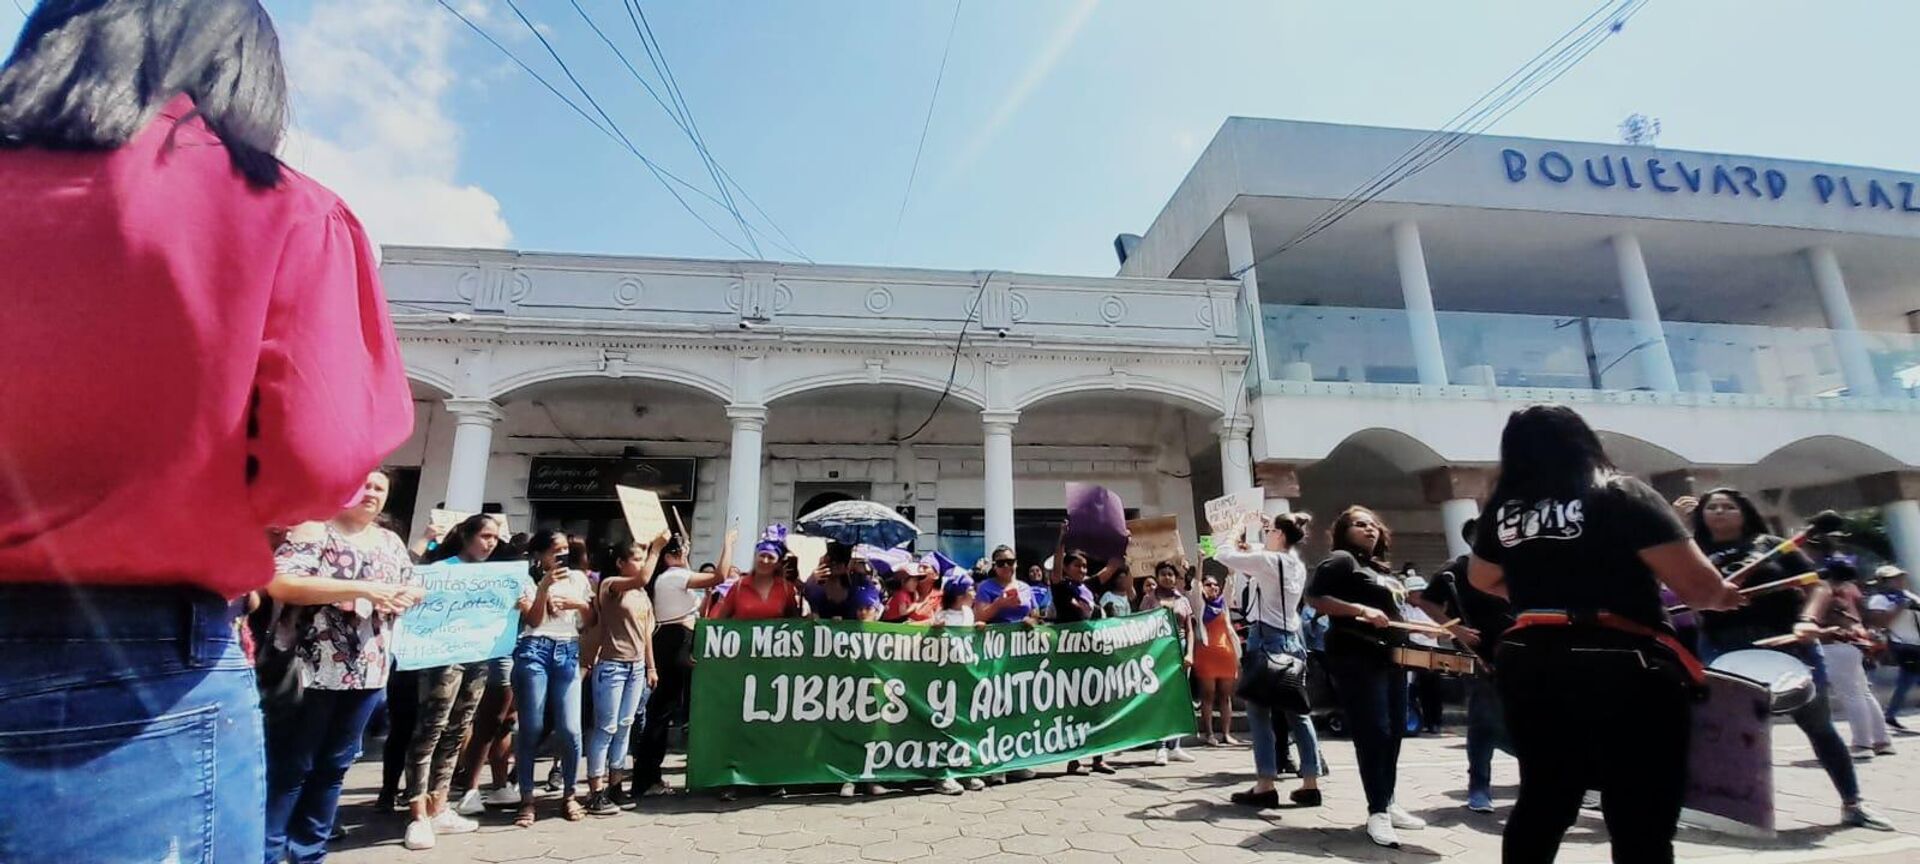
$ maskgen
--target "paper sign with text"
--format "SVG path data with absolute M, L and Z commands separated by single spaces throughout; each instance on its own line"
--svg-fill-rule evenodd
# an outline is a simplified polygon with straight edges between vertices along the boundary
M 528 581 L 526 562 L 456 563 L 450 561 L 414 567 L 414 574 L 426 592 L 424 599 L 401 616 L 392 649 L 397 668 L 404 671 L 481 661 L 511 655 L 518 635 L 520 615 L 517 604 Z
M 632 537 L 639 542 L 647 542 L 669 528 L 666 516 L 657 493 L 626 486 L 617 486 L 616 489 L 622 511 Z

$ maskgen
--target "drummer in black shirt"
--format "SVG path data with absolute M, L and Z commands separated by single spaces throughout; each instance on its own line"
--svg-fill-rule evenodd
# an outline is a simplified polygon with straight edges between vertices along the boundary
M 1514 622 L 1508 601 L 1473 588 L 1467 577 L 1470 555 L 1461 555 L 1437 571 L 1428 586 L 1410 600 L 1435 620 L 1455 622 L 1448 628 L 1455 640 L 1490 665 L 1500 637 Z M 1491 794 L 1491 763 L 1495 749 L 1511 752 L 1497 691 L 1490 668 L 1466 680 L 1467 707 L 1468 809 L 1479 814 L 1494 812 Z M 1462 527 L 1461 536 L 1470 545 L 1476 536 L 1477 519 L 1469 519 Z
M 1743 601 L 1736 588 L 1721 581 L 1666 502 L 1645 483 L 1617 471 L 1586 421 L 1565 406 L 1533 406 L 1512 414 L 1502 435 L 1500 477 L 1480 518 L 1469 569 L 1472 587 L 1508 599 L 1517 617 L 1495 651 L 1496 679 L 1521 774 L 1520 795 L 1504 830 L 1503 859 L 1508 864 L 1553 861 L 1565 831 L 1576 821 L 1585 789 L 1599 789 L 1615 862 L 1654 864 L 1673 861 L 1672 841 L 1684 796 L 1693 689 L 1703 674 L 1696 659 L 1675 640 L 1658 591 L 1662 582 L 1697 609 L 1733 609 Z
M 1331 526 L 1332 553 L 1316 567 L 1305 592 L 1308 603 L 1331 620 L 1323 657 L 1353 741 L 1357 765 L 1368 805 L 1367 836 L 1378 845 L 1397 847 L 1397 830 L 1425 828 L 1425 821 L 1405 810 L 1394 800 L 1398 759 L 1407 719 L 1406 671 L 1392 662 L 1391 647 L 1400 640 L 1400 632 L 1388 628 L 1389 621 L 1404 621 L 1405 589 L 1389 567 L 1391 533 L 1372 511 L 1356 505 L 1339 514 Z
M 1796 724 L 1807 734 L 1817 758 L 1830 777 L 1842 800 L 1844 825 L 1893 831 L 1895 826 L 1862 805 L 1857 775 L 1847 747 L 1834 727 L 1829 700 L 1830 685 L 1819 640 L 1822 630 L 1820 623 L 1831 600 L 1831 587 L 1821 581 L 1807 587 L 1758 594 L 1747 607 L 1729 612 L 1706 613 L 1702 617 L 1702 655 L 1709 662 L 1719 654 L 1753 648 L 1754 641 L 1791 633 L 1800 636 L 1800 642 L 1775 648 L 1804 662 L 1811 670 L 1816 689 L 1816 697 L 1791 714 Z M 1692 516 L 1694 537 L 1713 565 L 1724 574 L 1731 574 L 1779 545 L 1783 539 L 1770 534 L 1753 502 L 1737 490 L 1722 487 L 1704 495 Z M 1803 553 L 1794 550 L 1763 563 L 1743 579 L 1745 587 L 1755 587 L 1818 571 L 1818 567 Z

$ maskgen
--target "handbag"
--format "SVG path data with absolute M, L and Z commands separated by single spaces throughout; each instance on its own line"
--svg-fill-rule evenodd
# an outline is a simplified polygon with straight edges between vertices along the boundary
M 254 668 L 262 713 L 271 716 L 284 716 L 298 711 L 302 704 L 307 683 L 305 665 L 299 660 L 296 649 L 279 647 L 278 631 L 288 615 L 287 607 L 278 601 L 272 601 L 272 608 L 265 634 L 257 646 L 257 659 Z
M 1242 655 L 1242 667 L 1235 694 L 1244 701 L 1275 711 L 1304 715 L 1311 713 L 1311 701 L 1308 691 L 1308 664 L 1305 659 L 1283 651 L 1272 651 L 1248 646 Z M 1248 579 L 1255 597 L 1249 611 L 1260 608 L 1257 579 Z M 1282 608 L 1286 608 L 1284 566 L 1279 567 L 1278 579 L 1282 593 Z

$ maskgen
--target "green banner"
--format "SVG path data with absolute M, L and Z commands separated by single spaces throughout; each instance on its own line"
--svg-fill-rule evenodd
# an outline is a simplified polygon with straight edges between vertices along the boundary
M 1194 720 L 1176 625 L 1171 610 L 1062 626 L 1001 625 L 983 629 L 800 620 L 698 622 L 689 737 L 688 784 L 692 787 L 898 781 L 974 776 L 1042 766 L 1138 746 L 1193 732 Z

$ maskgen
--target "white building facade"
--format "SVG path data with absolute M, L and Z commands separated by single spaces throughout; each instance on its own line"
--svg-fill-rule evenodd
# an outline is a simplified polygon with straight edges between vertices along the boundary
M 395 507 L 421 529 L 431 508 L 506 513 L 511 528 L 557 527 L 605 542 L 626 536 L 612 488 L 621 482 L 650 487 L 679 510 L 694 536 L 696 557 L 714 561 L 728 526 L 741 526 L 735 552 L 743 562 L 761 526 L 793 519 L 828 501 L 851 497 L 892 505 L 920 525 L 923 547 L 972 557 L 999 543 L 1016 544 L 1029 562 L 1050 555 L 1068 481 L 1094 481 L 1112 488 L 1140 515 L 1177 514 L 1192 537 L 1196 473 L 1203 492 L 1219 488 L 1223 461 L 1248 486 L 1247 348 L 1237 283 L 605 257 L 388 246 L 381 268 L 418 402 L 416 434 L 391 460 L 401 478 Z
M 1325 215 L 1344 197 L 1428 138 L 1418 131 L 1234 118 L 1224 125 L 1143 238 L 1129 238 L 1123 276 L 1239 280 L 1254 353 L 1253 458 L 1272 511 L 1300 505 L 1324 513 L 1356 502 L 1380 509 L 1422 565 L 1463 548 L 1456 531 L 1487 491 L 1506 414 L 1527 403 L 1550 401 L 1574 405 L 1602 434 L 1617 461 L 1674 496 L 1728 484 L 1747 490 L 1788 531 L 1806 514 L 1827 507 L 1880 507 L 1899 558 L 1920 565 L 1920 302 L 1920 176 L 1863 168 L 1638 147 L 1481 136 L 1329 225 Z

